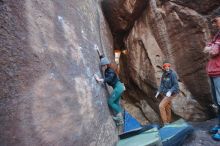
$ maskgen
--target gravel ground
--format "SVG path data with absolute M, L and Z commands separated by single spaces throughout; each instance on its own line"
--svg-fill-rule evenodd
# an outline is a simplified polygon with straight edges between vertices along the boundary
M 202 122 L 189 122 L 189 124 L 191 124 L 194 128 L 194 133 L 187 139 L 183 145 L 184 146 L 220 146 L 220 142 L 215 141 L 211 138 L 211 134 L 208 133 L 208 131 L 211 127 L 217 123 L 217 119 L 213 119 L 208 121 Z

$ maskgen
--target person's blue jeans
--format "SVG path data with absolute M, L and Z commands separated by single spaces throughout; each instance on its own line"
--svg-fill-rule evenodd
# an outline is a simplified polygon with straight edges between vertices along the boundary
M 108 100 L 108 104 L 111 109 L 117 114 L 123 111 L 122 110 L 120 103 L 120 100 L 121 96 L 124 91 L 124 87 L 122 83 L 119 81 L 118 81 L 115 86 Z
M 218 122 L 219 120 L 218 124 L 220 127 L 220 77 L 210 77 L 211 87 L 212 96 L 214 104 L 218 107 Z

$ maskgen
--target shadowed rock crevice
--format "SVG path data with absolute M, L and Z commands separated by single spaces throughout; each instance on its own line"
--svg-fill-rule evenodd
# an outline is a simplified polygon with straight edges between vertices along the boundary
M 112 32 L 114 40 L 114 49 L 125 49 L 124 43 L 123 42 L 125 37 L 126 37 L 133 26 L 136 19 L 137 20 L 141 15 L 141 14 L 146 7 L 147 3 L 147 1 L 145 0 L 110 0 L 112 1 L 107 0 L 103 0 L 102 5 L 102 9 L 104 13 Z

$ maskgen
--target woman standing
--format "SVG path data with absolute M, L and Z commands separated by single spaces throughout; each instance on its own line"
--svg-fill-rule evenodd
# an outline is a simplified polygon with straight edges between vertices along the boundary
M 212 134 L 212 138 L 216 140 L 220 140 L 220 9 L 218 9 L 213 15 L 212 24 L 219 29 L 218 33 L 215 36 L 211 42 L 205 47 L 204 52 L 209 54 L 210 58 L 206 68 L 207 73 L 210 79 L 212 95 L 213 97 L 213 101 L 218 108 L 218 124 L 211 129 L 210 131 L 213 135 Z
M 117 75 L 115 70 L 110 66 L 112 66 L 109 60 L 105 57 L 103 57 L 100 62 L 102 69 L 105 70 L 104 73 L 104 79 L 100 78 L 96 75 L 94 76 L 97 81 L 99 82 L 106 83 L 110 86 L 112 86 L 113 90 L 108 99 L 108 104 L 111 109 L 115 112 L 116 116 L 117 117 L 113 117 L 114 120 L 116 120 L 116 124 L 118 125 L 122 125 L 123 123 L 122 108 L 120 104 L 120 102 L 121 96 L 125 89 L 123 84 L 120 81 Z

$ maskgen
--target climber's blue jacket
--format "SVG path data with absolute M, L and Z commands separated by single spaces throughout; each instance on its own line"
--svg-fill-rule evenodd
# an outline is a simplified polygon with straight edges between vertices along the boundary
M 161 84 L 160 82 L 159 92 L 163 94 L 165 94 L 169 91 L 171 91 L 172 94 L 177 94 L 179 91 L 179 87 L 177 79 L 177 77 L 176 73 L 172 70 L 171 69 L 167 72 L 166 70 L 163 74 L 161 78 Z
M 114 88 L 116 84 L 119 80 L 119 78 L 117 76 L 115 72 L 112 68 L 108 67 L 105 71 L 105 74 L 104 83 L 106 83 Z

